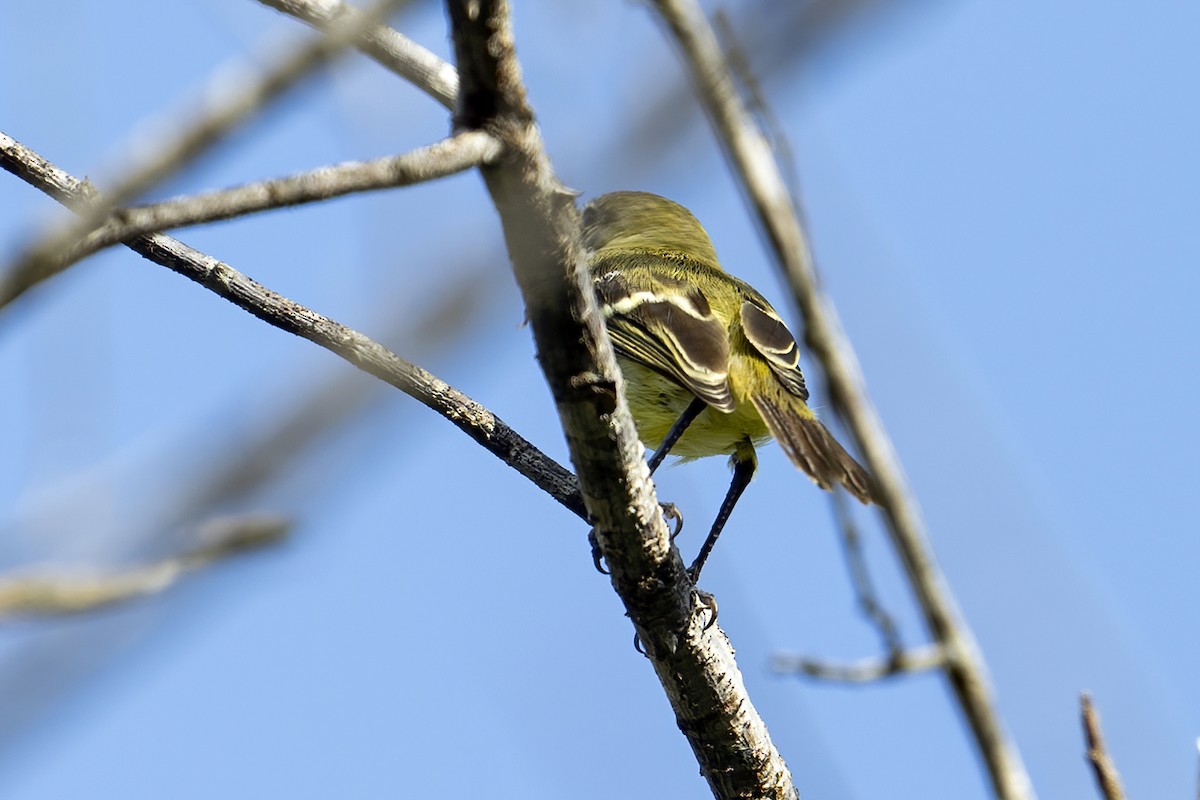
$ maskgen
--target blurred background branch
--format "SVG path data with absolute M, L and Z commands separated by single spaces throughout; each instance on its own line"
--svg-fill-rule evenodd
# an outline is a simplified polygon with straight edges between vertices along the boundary
M 392 28 L 381 26 L 373 29 L 356 44 L 359 49 L 442 104 L 447 110 L 452 110 L 458 93 L 458 75 L 454 66 Z M 331 31 L 336 21 L 363 13 L 353 7 L 336 0 L 258 0 L 263 4 L 301 20 L 324 31 Z
M 854 663 L 841 664 L 819 659 L 781 653 L 773 656 L 772 667 L 775 672 L 783 674 L 797 674 L 833 682 L 854 683 L 870 683 L 901 675 L 945 669 L 945 656 L 942 650 L 936 646 L 926 646 L 909 650 L 896 650 L 881 658 L 867 659 Z
M 199 528 L 194 537 L 205 543 L 184 554 L 140 566 L 117 568 L 61 568 L 45 567 L 15 575 L 0 576 L 0 618 L 50 616 L 92 612 L 109 606 L 166 590 L 188 573 L 230 557 L 278 543 L 287 533 L 291 523 L 282 517 L 258 515 L 213 519 Z
M 3 273 L 14 288 L 29 287 L 70 266 L 72 256 L 87 255 L 79 251 L 79 241 L 101 224 L 115 208 L 152 188 L 212 147 L 236 127 L 264 109 L 296 83 L 338 55 L 384 19 L 403 0 L 378 0 L 367 12 L 339 20 L 326 34 L 294 48 L 261 73 L 234 75 L 219 72 L 202 96 L 208 102 L 195 113 L 191 113 L 174 134 L 162 136 L 148 152 L 139 152 L 136 163 L 122 170 L 118 179 L 105 187 L 104 199 L 82 198 L 75 209 L 78 217 L 41 233 Z
M 1081 716 L 1087 747 L 1086 756 L 1092 768 L 1100 795 L 1105 800 L 1125 800 L 1125 794 L 1116 765 L 1107 750 L 1103 736 L 1098 712 L 1095 707 L 1091 695 L 1086 691 L 1080 694 Z

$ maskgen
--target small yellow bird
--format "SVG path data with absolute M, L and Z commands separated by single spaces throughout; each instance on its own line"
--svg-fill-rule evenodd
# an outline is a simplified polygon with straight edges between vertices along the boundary
M 730 454 L 733 479 L 710 533 L 689 571 L 695 581 L 733 508 L 757 469 L 756 447 L 775 437 L 791 460 L 825 490 L 839 483 L 864 504 L 876 501 L 869 475 L 838 443 L 807 405 L 808 393 L 799 365 L 799 349 L 794 337 L 768 302 L 753 287 L 723 271 L 706 231 L 688 209 L 663 197 L 643 192 L 616 192 L 596 198 L 583 211 L 583 237 L 593 281 L 625 381 L 625 394 L 642 441 L 657 449 L 650 462 L 652 473 L 669 451 L 685 460 L 720 454 Z

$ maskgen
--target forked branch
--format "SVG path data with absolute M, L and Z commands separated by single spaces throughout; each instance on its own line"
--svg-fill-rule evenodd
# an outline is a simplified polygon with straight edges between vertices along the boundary
M 207 94 L 207 101 L 175 134 L 164 137 L 158 145 L 146 153 L 100 196 L 76 207 L 77 216 L 42 232 L 7 271 L 16 285 L 34 285 L 46 277 L 69 267 L 82 239 L 102 224 L 116 207 L 138 196 L 167 178 L 318 67 L 329 61 L 381 22 L 400 0 L 378 0 L 366 12 L 346 17 L 331 26 L 326 34 L 291 50 L 261 73 L 241 76 L 235 83 L 227 73 L 215 79 Z
M 202 285 L 269 324 L 314 342 L 402 391 L 443 416 L 581 518 L 586 518 L 574 476 L 515 432 L 489 410 L 420 367 L 405 360 L 360 333 L 271 291 L 224 263 L 164 234 L 138 236 L 123 243 L 135 252 Z M 58 168 L 28 148 L 0 132 L 0 166 L 69 207 L 87 200 L 86 184 Z

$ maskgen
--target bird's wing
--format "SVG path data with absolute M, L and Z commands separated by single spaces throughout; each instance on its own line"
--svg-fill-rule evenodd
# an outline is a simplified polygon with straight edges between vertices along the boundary
M 740 312 L 743 330 L 751 346 L 764 357 L 772 371 L 788 391 L 806 401 L 809 395 L 799 364 L 799 349 L 794 337 L 785 324 L 769 305 L 755 303 L 752 299 L 743 300 Z
M 595 275 L 595 286 L 602 306 L 607 328 L 618 354 L 644 365 L 674 380 L 711 406 L 725 412 L 733 412 L 735 405 L 728 385 L 729 343 L 726 328 L 713 312 L 704 294 L 697 288 L 668 274 L 655 274 L 652 278 L 639 270 L 602 269 Z

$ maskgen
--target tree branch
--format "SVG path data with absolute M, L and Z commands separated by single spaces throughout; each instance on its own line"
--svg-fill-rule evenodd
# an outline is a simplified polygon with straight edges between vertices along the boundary
M 332 199 L 354 193 L 402 187 L 446 177 L 494 161 L 500 154 L 499 143 L 482 131 L 469 131 L 408 153 L 362 162 L 346 162 L 279 178 L 169 200 L 159 203 L 115 210 L 104 225 L 87 236 L 66 257 L 69 262 L 75 262 L 99 250 L 138 235 L 223 220 L 259 212 Z M 0 307 L 28 288 L 0 280 Z
M 231 77 L 227 72 L 221 73 L 204 94 L 209 101 L 176 135 L 167 137 L 110 187 L 106 194 L 76 208 L 79 217 L 51 227 L 35 239 L 7 272 L 16 285 L 31 286 L 75 263 L 64 256 L 75 251 L 80 240 L 99 226 L 117 206 L 139 195 L 160 182 L 214 144 L 229 132 L 316 68 L 329 61 L 386 17 L 401 0 L 379 0 L 368 10 L 358 15 L 350 15 L 331 26 L 328 33 L 293 49 L 262 73 Z
M 927 646 L 910 650 L 897 650 L 884 657 L 868 659 L 848 664 L 839 664 L 806 657 L 783 654 L 774 655 L 771 668 L 778 673 L 800 674 L 824 680 L 851 683 L 867 683 L 901 675 L 943 669 L 945 665 L 945 654 L 938 646 Z
M 241 516 L 214 520 L 201 527 L 198 535 L 208 543 L 185 554 L 142 566 L 100 573 L 69 573 L 43 571 L 39 574 L 0 577 L 0 618 L 39 616 L 57 616 L 89 612 L 147 595 L 159 593 L 170 587 L 186 574 L 231 556 L 279 542 L 286 534 L 291 522 L 278 516 Z
M 505 144 L 505 159 L 481 171 L 500 216 L 516 278 L 522 291 L 542 367 L 554 397 L 586 503 L 615 589 L 621 598 L 714 794 L 720 798 L 797 798 L 791 776 L 746 693 L 727 639 L 692 602 L 692 588 L 677 550 L 671 545 L 623 394 L 620 375 L 599 314 L 579 239 L 579 219 L 572 195 L 555 179 L 521 81 L 506 1 L 447 0 L 461 84 L 455 123 L 460 128 L 489 130 Z
M 831 500 L 837 520 L 848 569 L 860 609 L 879 633 L 883 645 L 891 660 L 902 656 L 903 646 L 895 620 L 879 599 L 862 547 L 861 538 L 849 509 L 846 497 L 840 493 L 834 493 Z
M 489 410 L 420 367 L 405 360 L 360 333 L 331 320 L 260 285 L 224 263 L 161 233 L 134 237 L 125 243 L 130 249 L 202 285 L 269 324 L 307 339 L 338 355 L 360 369 L 392 385 L 443 416 L 478 443 L 522 474 L 575 514 L 587 520 L 574 476 L 515 432 Z M 0 166 L 71 208 L 83 201 L 85 184 L 0 132 Z
M 1125 795 L 1118 771 L 1106 748 L 1102 734 L 1099 717 L 1088 692 L 1082 692 L 1081 697 L 1081 715 L 1087 746 L 1086 756 L 1092 767 L 1098 788 L 1104 800 L 1125 800 Z
M 358 49 L 429 95 L 448 109 L 452 111 L 458 92 L 458 74 L 454 67 L 430 51 L 391 28 L 381 25 L 373 29 L 355 45 Z M 336 0 L 258 0 L 263 4 L 301 20 L 319 29 L 328 31 L 337 20 L 360 13 L 357 9 Z
M 1018 750 L 1005 731 L 977 645 L 935 560 L 919 511 L 890 440 L 866 392 L 865 381 L 853 351 L 829 300 L 820 288 L 808 243 L 771 150 L 737 93 L 713 30 L 695 0 L 655 0 L 654 6 L 676 40 L 689 67 L 722 146 L 736 172 L 799 303 L 805 326 L 805 340 L 825 371 L 834 404 L 848 424 L 872 474 L 893 541 L 933 638 L 946 654 L 945 671 L 984 760 L 997 795 L 1006 800 L 1022 800 L 1035 796 Z

